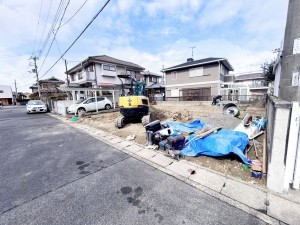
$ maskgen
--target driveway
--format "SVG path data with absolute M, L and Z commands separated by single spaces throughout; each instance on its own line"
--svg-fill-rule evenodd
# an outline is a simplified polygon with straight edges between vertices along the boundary
M 1 143 L 0 152 L 0 224 L 240 224 L 265 224 L 259 219 L 198 190 L 179 180 L 163 173 L 86 134 L 72 128 L 51 117 L 47 114 L 35 114 L 27 115 L 24 107 L 3 107 L 0 111 L 0 139 Z

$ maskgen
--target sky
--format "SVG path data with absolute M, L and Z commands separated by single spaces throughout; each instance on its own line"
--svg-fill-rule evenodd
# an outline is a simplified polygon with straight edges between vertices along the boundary
M 281 47 L 283 41 L 287 12 L 288 0 L 152 0 L 111 0 L 65 55 L 54 66 L 54 64 L 70 46 L 104 5 L 108 0 L 28 0 L 24 1 L 16 0 L 0 0 L 0 34 L 0 84 L 9 85 L 15 90 L 15 80 L 19 91 L 30 92 L 29 87 L 37 81 L 35 75 L 32 71 L 34 63 L 31 57 L 38 57 L 37 63 L 39 78 L 44 79 L 54 76 L 60 79 L 66 80 L 64 58 L 67 62 L 67 67 L 71 68 L 89 56 L 106 55 L 119 59 L 135 63 L 152 72 L 160 74 L 161 69 L 184 63 L 186 59 L 192 57 L 192 49 L 194 60 L 210 57 L 226 57 L 234 68 L 234 74 L 257 71 L 263 63 L 272 61 L 276 56 L 274 50 Z

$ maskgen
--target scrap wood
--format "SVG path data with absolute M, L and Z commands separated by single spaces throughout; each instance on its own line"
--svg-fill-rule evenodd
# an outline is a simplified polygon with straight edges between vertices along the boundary
M 264 131 L 260 131 L 260 132 L 250 138 L 250 140 L 252 140 L 264 133 Z
M 253 142 L 255 153 L 256 159 L 258 159 L 258 152 L 255 144 L 255 140 L 253 140 Z
M 185 145 L 187 145 L 193 140 L 197 140 L 205 137 L 211 134 L 212 133 L 219 131 L 217 130 L 224 128 L 221 126 L 210 129 L 208 128 L 210 127 L 206 126 L 199 132 L 201 133 L 197 135 L 187 142 Z
M 259 165 L 253 165 L 255 164 L 251 165 L 251 169 L 254 171 L 262 172 L 260 171 L 262 171 L 262 167 Z

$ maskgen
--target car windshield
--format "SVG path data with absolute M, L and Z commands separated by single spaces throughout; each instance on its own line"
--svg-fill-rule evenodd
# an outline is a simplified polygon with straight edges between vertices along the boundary
M 44 103 L 42 101 L 38 100 L 32 100 L 34 101 L 30 101 L 29 100 L 28 105 L 44 105 Z

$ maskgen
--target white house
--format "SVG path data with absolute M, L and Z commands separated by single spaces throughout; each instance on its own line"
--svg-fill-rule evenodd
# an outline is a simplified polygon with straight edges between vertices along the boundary
M 117 92 L 121 93 L 121 81 L 116 75 L 126 74 L 138 80 L 140 80 L 142 76 L 141 73 L 144 69 L 144 68 L 134 63 L 113 58 L 109 56 L 103 55 L 98 56 L 91 56 L 81 62 L 67 71 L 68 80 L 67 81 L 67 86 L 72 89 L 75 94 L 74 97 L 77 100 L 88 96 L 92 96 L 95 91 L 97 92 L 97 95 L 102 95 L 108 97 L 112 95 L 112 92 Z M 124 84 L 130 84 L 130 80 L 126 80 L 122 79 Z M 91 89 L 91 92 L 86 90 Z M 78 91 L 75 91 L 77 87 Z M 114 96 L 117 98 L 119 96 Z
M 0 85 L 0 100 L 2 103 L 2 105 L 9 105 L 13 104 L 13 96 L 11 87 L 7 85 Z

